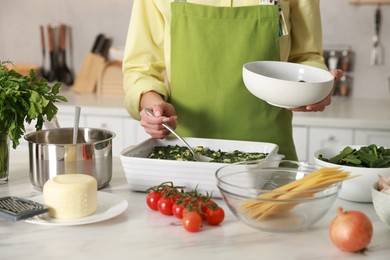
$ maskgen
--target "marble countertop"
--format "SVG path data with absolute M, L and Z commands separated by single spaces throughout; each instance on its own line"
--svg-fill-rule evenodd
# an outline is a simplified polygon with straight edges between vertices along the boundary
M 300 125 L 338 127 L 370 129 L 385 130 L 390 130 L 390 99 L 383 99 L 379 100 L 369 99 L 355 99 L 343 97 L 333 97 L 331 105 L 326 108 L 323 112 L 294 112 L 293 125 Z M 74 105 L 81 105 L 83 113 L 99 115 L 114 115 L 126 117 L 129 116 L 123 105 L 123 97 L 113 96 L 101 96 L 94 94 L 76 94 L 70 89 L 65 89 L 60 93 L 68 98 L 68 102 L 63 104 L 58 104 L 60 110 L 71 114 L 74 113 Z
M 307 231 L 295 233 L 272 233 L 260 231 L 247 226 L 237 220 L 222 200 L 216 201 L 225 209 L 226 215 L 225 221 L 219 226 L 211 226 L 205 225 L 201 232 L 195 233 L 189 233 L 180 226 L 180 222 L 174 217 L 167 217 L 148 209 L 145 203 L 145 193 L 134 192 L 129 190 L 119 158 L 114 158 L 113 171 L 113 178 L 109 186 L 100 191 L 120 195 L 128 201 L 129 206 L 125 212 L 118 216 L 102 222 L 91 224 L 75 226 L 46 226 L 33 224 L 22 221 L 12 222 L 0 219 L 0 256 L 1 260 L 12 259 L 120 259 L 263 259 L 388 259 L 390 252 L 390 227 L 379 220 L 371 204 L 355 203 L 338 199 L 325 217 Z M 336 209 L 341 206 L 346 210 L 359 210 L 367 214 L 373 222 L 374 230 L 373 238 L 365 255 L 345 253 L 341 251 L 332 244 L 328 235 L 328 226 L 336 214 Z M 18 151 L 12 151 L 10 159 L 10 183 L 0 186 L 0 197 L 11 195 L 26 198 L 42 194 L 33 188 L 29 181 L 28 172 L 29 166 L 27 153 Z

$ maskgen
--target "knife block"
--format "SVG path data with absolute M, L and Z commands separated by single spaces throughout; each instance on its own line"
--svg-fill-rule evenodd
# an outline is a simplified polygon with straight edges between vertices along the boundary
M 97 54 L 89 52 L 85 56 L 79 72 L 72 87 L 73 91 L 77 93 L 83 94 L 88 93 L 92 93 L 96 91 L 97 81 L 100 74 L 106 63 L 105 58 Z
M 97 95 L 102 96 L 117 96 L 124 97 L 123 83 L 122 62 L 120 61 L 109 61 L 103 66 L 98 78 L 97 83 Z

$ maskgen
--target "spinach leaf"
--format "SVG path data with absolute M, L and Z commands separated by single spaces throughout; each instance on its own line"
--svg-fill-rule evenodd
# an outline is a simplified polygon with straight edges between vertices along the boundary
M 354 149 L 348 146 L 343 149 L 340 153 L 329 159 L 324 157 L 320 154 L 318 157 L 320 160 L 331 163 L 340 165 L 356 167 L 375 168 L 390 168 L 390 148 L 378 147 L 375 143 L 367 146 L 363 146 L 358 149 Z
M 350 147 L 346 146 L 348 147 L 346 147 L 337 155 L 330 159 L 329 160 L 330 164 L 331 163 L 337 164 L 340 161 L 342 160 L 349 155 L 355 153 L 353 152 L 357 152 L 355 150 Z

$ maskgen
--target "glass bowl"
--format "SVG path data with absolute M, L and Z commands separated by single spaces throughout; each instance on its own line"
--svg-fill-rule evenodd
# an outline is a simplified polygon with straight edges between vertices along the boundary
M 310 163 L 284 160 L 270 161 L 272 160 L 261 160 L 258 161 L 239 163 L 229 165 L 222 167 L 216 171 L 217 185 L 226 203 L 235 216 L 244 223 L 254 228 L 271 232 L 296 232 L 305 230 L 311 227 L 325 215 L 336 199 L 341 186 L 340 182 L 331 185 L 326 187 L 313 189 L 304 189 L 297 191 L 274 191 L 274 189 L 300 179 L 306 175 L 320 168 L 320 167 Z

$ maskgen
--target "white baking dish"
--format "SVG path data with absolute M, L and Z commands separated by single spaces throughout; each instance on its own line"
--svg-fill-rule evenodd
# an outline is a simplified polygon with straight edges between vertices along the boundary
M 227 164 L 222 163 L 208 162 L 178 161 L 153 159 L 147 158 L 154 146 L 183 145 L 177 138 L 170 137 L 165 139 L 149 139 L 135 146 L 128 147 L 121 152 L 120 158 L 130 189 L 136 191 L 145 191 L 152 186 L 158 185 L 164 182 L 171 181 L 176 185 L 185 186 L 187 190 L 192 190 L 196 189 L 203 194 L 212 194 L 213 197 L 220 199 L 221 195 L 216 185 L 215 173 L 217 169 Z M 267 159 L 280 159 L 285 156 L 278 154 L 279 147 L 275 144 L 271 143 L 214 139 L 188 138 L 184 139 L 192 146 L 203 146 L 207 148 L 229 152 L 236 150 L 247 152 L 251 152 L 268 153 Z

